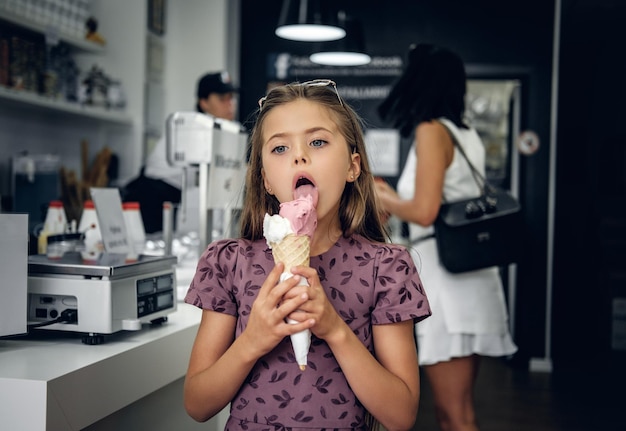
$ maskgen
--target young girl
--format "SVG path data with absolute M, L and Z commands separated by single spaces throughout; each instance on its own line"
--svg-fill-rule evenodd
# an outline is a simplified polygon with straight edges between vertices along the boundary
M 241 218 L 241 238 L 213 242 L 202 255 L 185 301 L 203 309 L 202 320 L 192 351 L 185 383 L 185 408 L 196 421 L 206 421 L 230 403 L 230 414 L 226 430 L 254 430 L 367 429 L 369 413 L 389 430 L 410 429 L 415 422 L 419 398 L 419 376 L 413 325 L 431 313 L 412 258 L 405 248 L 385 243 L 385 233 L 378 216 L 373 180 L 367 159 L 359 119 L 351 108 L 342 101 L 332 80 L 320 80 L 275 87 L 261 101 L 257 121 L 252 134 L 250 163 L 246 181 L 246 195 Z M 311 240 L 310 267 L 283 268 L 283 264 L 275 264 L 263 234 L 264 214 L 278 214 L 280 202 L 292 201 L 295 188 L 303 182 L 313 186 L 317 195 L 317 227 Z M 305 372 L 296 363 L 289 335 L 309 328 L 313 335 Z M 279 283 L 280 273 L 289 269 L 295 276 Z M 310 286 L 297 285 L 302 276 Z M 300 323 L 286 324 L 288 317 Z

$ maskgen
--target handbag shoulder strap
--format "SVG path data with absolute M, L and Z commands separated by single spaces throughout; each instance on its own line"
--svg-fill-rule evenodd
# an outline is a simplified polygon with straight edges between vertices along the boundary
M 454 133 L 445 123 L 440 121 L 440 124 L 442 124 L 450 136 L 454 145 L 459 151 L 469 166 L 474 180 L 478 186 L 480 190 L 484 193 L 486 189 L 492 189 L 492 187 L 485 178 L 477 169 L 471 162 L 463 148 L 458 141 Z

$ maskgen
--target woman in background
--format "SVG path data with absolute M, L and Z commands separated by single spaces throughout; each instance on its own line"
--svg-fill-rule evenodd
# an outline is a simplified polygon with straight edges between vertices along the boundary
M 413 257 L 418 266 L 432 308 L 432 317 L 417 324 L 419 362 L 427 377 L 433 392 L 438 423 L 442 431 L 474 431 L 479 430 L 474 408 L 473 391 L 481 356 L 507 356 L 518 350 L 510 336 L 501 280 L 497 267 L 456 274 L 449 273 L 439 262 L 432 226 L 443 200 L 450 202 L 479 196 L 480 192 L 468 164 L 453 143 L 453 136 L 480 172 L 485 175 L 485 149 L 476 131 L 464 123 L 466 77 L 463 62 L 454 52 L 433 45 L 421 44 L 410 48 L 406 69 L 379 108 L 380 118 L 390 121 L 405 138 L 413 135 L 413 144 L 397 186 L 397 193 L 385 182 L 376 182 L 377 193 L 384 210 L 409 224 L 410 241 L 414 244 Z

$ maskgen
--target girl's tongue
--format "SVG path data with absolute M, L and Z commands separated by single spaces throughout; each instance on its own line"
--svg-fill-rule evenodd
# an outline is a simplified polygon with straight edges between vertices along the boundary
M 316 188 L 311 184 L 305 184 L 296 188 L 293 193 L 293 198 L 294 200 L 305 197 L 309 194 L 312 198 L 313 204 L 316 208 L 318 201 L 318 192 Z

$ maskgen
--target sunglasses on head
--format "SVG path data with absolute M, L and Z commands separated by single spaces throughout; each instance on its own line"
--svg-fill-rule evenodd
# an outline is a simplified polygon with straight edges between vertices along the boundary
M 312 87 L 322 87 L 331 86 L 333 89 L 342 107 L 343 107 L 343 102 L 338 92 L 336 83 L 332 80 L 328 79 L 317 79 L 301 83 L 289 84 L 293 86 Z M 258 103 L 259 105 L 259 109 L 263 109 L 263 105 L 266 100 L 268 95 L 273 91 L 271 89 L 267 96 L 265 96 L 259 99 Z

